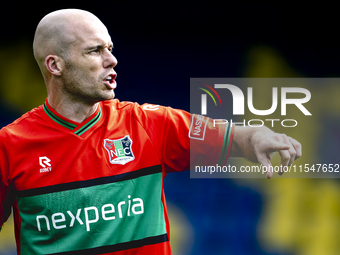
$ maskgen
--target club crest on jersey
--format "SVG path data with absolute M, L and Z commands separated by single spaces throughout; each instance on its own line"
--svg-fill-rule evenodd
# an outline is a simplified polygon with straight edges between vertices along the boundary
M 114 140 L 108 139 L 104 139 L 104 147 L 107 151 L 109 155 L 109 159 L 111 164 L 119 164 L 124 165 L 129 162 L 134 160 L 135 158 L 132 151 L 132 140 L 129 135 L 127 135 L 123 137 L 124 138 Z

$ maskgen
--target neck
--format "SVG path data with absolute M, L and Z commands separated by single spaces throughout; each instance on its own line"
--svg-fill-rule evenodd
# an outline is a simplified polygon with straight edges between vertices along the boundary
M 99 103 L 95 103 L 91 105 L 90 104 L 86 104 L 83 102 L 73 102 L 75 101 L 70 102 L 66 100 L 58 100 L 51 98 L 53 97 L 48 97 L 48 102 L 51 107 L 57 112 L 64 117 L 69 119 L 75 122 L 80 123 L 87 119 L 89 117 L 97 110 L 98 106 Z

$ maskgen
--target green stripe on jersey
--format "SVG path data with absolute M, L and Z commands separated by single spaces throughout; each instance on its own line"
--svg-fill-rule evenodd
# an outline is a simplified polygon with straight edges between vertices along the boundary
M 98 122 L 101 116 L 101 109 L 99 109 L 99 111 L 97 115 L 90 121 L 85 125 L 78 130 L 74 132 L 76 135 L 81 136 L 83 134 Z
M 71 130 L 72 130 L 77 127 L 76 125 L 68 122 L 62 119 L 56 115 L 51 111 L 48 108 L 46 104 L 47 103 L 44 103 L 43 108 L 47 115 L 53 120 L 59 124 Z
M 26 197 L 17 197 L 21 221 L 21 254 L 45 254 L 67 252 L 91 249 L 98 247 L 117 245 L 166 234 L 166 230 L 163 205 L 161 200 L 162 186 L 162 172 L 141 176 L 136 178 L 123 181 L 104 184 Z
M 226 128 L 225 127 L 225 132 L 223 140 L 223 144 L 220 155 L 218 162 L 218 164 L 222 166 L 224 162 L 228 152 L 228 150 L 230 139 L 231 127 L 230 122 Z
M 231 134 L 232 130 L 232 126 L 230 125 L 229 124 L 229 129 L 227 138 L 225 139 L 227 139 L 226 146 L 223 156 L 223 162 L 222 160 L 221 165 L 224 165 L 224 163 L 228 154 L 230 142 Z

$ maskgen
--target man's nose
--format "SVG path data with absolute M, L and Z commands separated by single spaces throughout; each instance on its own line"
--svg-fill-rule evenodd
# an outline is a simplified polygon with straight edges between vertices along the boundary
M 112 52 L 107 49 L 105 51 L 104 68 L 112 68 L 116 66 L 118 62 L 114 55 L 113 56 Z

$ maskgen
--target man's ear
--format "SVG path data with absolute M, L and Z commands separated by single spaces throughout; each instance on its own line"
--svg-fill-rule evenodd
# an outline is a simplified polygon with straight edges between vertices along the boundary
M 49 73 L 50 72 L 52 75 L 57 76 L 61 76 L 62 73 L 61 58 L 55 55 L 48 55 L 45 59 L 45 65 Z

